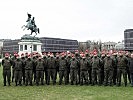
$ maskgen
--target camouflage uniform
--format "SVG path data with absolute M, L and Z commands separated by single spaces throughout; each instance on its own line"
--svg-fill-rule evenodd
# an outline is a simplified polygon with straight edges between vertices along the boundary
M 101 73 L 100 71 L 101 75 L 101 84 L 103 84 L 104 80 L 104 60 L 105 56 L 102 56 L 101 59 L 100 68 L 101 66 Z
M 22 78 L 22 68 L 23 64 L 21 60 L 18 58 L 14 61 L 14 66 L 13 64 L 14 68 L 14 72 L 15 71 L 14 73 L 16 86 L 18 85 L 18 81 L 20 86 L 23 84 L 21 84 Z
M 113 69 L 114 71 L 113 66 L 113 59 L 110 57 L 105 57 L 104 60 L 104 85 L 107 86 L 109 82 L 110 87 L 112 85 L 113 77 Z
M 116 85 L 117 81 L 117 63 L 118 63 L 117 59 L 117 55 L 113 55 L 113 57 L 112 58 L 114 63 L 113 68 L 114 68 L 113 75 L 113 84 Z
M 47 57 L 45 56 L 43 56 L 44 66 L 45 77 L 45 81 L 47 85 L 48 72 L 47 67 Z
M 86 83 L 84 83 L 88 85 L 88 67 L 89 63 L 88 65 L 88 60 L 84 58 L 80 60 L 80 85 L 83 85 L 83 79 L 84 79 Z
M 34 79 L 34 83 L 36 80 L 36 61 L 37 59 L 34 55 L 33 59 L 32 59 L 34 64 L 33 65 L 33 71 Z
M 25 70 L 26 84 L 25 84 L 27 87 L 28 83 L 29 81 L 31 86 L 32 85 L 33 73 L 33 64 L 34 64 L 32 59 L 30 58 L 28 58 L 25 62 Z
M 97 78 L 98 80 L 98 84 L 101 85 L 101 74 L 100 61 L 99 57 L 93 57 L 92 60 L 92 85 L 95 85 L 97 82 Z
M 64 76 L 65 85 L 66 83 L 67 85 L 67 60 L 63 57 L 62 57 L 59 62 L 59 85 L 63 84 L 62 83 L 62 80 Z
M 89 84 L 93 83 L 92 82 L 92 57 L 89 57 L 88 60 L 89 63 L 88 68 L 88 72 L 89 80 Z
M 125 86 L 127 86 L 127 69 L 126 71 L 127 67 L 126 69 L 127 65 L 127 61 L 128 62 L 126 57 L 124 56 L 120 56 L 116 59 L 118 60 L 117 67 L 118 67 L 117 71 L 118 75 L 117 74 L 118 79 L 118 83 L 117 86 L 120 86 L 121 84 L 121 76 L 123 73 L 123 75 Z
M 76 84 L 76 86 L 78 82 L 77 78 L 78 80 L 78 60 L 74 58 L 73 57 L 70 61 L 70 73 L 71 85 L 73 85 L 73 83 Z M 74 83 L 74 82 L 75 82 L 76 83 Z
M 126 69 L 127 67 L 126 71 L 127 69 L 127 72 L 129 83 L 131 83 L 130 74 L 129 65 L 127 63 Z M 127 59 L 128 63 L 129 62 L 130 58 L 128 55 L 126 55 Z
M 36 62 L 36 85 L 39 85 L 39 80 L 41 80 L 41 85 L 44 85 L 44 63 L 43 59 L 39 58 Z
M 67 83 L 69 83 L 69 79 L 70 69 L 70 64 L 71 56 L 69 56 L 66 58 L 67 62 L 67 70 L 66 68 L 67 72 Z
M 50 75 L 51 77 L 53 82 L 53 86 L 56 82 L 56 72 L 55 59 L 54 57 L 50 57 L 49 59 L 48 57 L 47 63 L 48 67 L 47 65 L 48 69 L 48 74 L 47 83 L 49 86 L 50 80 Z
M 56 57 L 55 65 L 56 67 L 56 78 L 57 80 L 57 75 L 59 72 L 59 62 L 60 58 L 58 57 Z
M 22 74 L 23 84 L 25 84 L 25 57 L 21 57 L 22 65 L 23 63 L 22 68 Z
M 15 69 L 14 71 L 14 66 L 12 66 L 12 83 L 14 80 L 14 75 Z M 16 59 L 16 57 L 15 55 L 12 59 L 13 64 Z
M 11 72 L 11 69 L 12 61 L 8 58 L 6 58 L 2 60 L 3 72 L 4 86 L 6 86 L 6 77 L 7 79 L 9 87 L 10 85 Z

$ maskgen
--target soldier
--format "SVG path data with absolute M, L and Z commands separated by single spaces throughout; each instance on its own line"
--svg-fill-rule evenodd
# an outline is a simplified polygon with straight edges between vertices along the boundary
M 88 72 L 89 84 L 93 83 L 92 82 L 92 75 L 91 77 L 92 73 L 92 60 L 93 54 L 92 56 L 91 52 L 89 57 L 88 50 L 86 50 L 86 58 L 88 61 L 88 65 L 89 63 L 88 68 Z
M 129 83 L 131 83 L 130 74 L 129 65 L 127 63 L 127 67 L 125 68 L 127 68 L 127 72 Z M 130 56 L 129 52 L 126 52 L 125 57 L 126 55 L 128 62 L 130 58 Z
M 62 80 L 64 76 L 65 85 L 67 85 L 67 69 L 66 71 L 67 65 L 67 61 L 64 56 L 64 55 L 63 53 L 59 62 L 59 85 L 63 84 L 62 83 Z
M 59 55 L 60 54 L 56 53 L 56 58 L 55 62 L 56 70 L 56 80 L 57 78 L 57 73 L 59 73 L 59 59 L 60 61 Z
M 34 79 L 34 83 L 36 80 L 36 63 L 37 57 L 35 57 L 39 55 L 33 54 L 33 58 L 32 59 L 34 64 L 33 65 L 33 71 Z
M 23 84 L 25 84 L 25 58 L 23 52 L 21 55 L 21 60 L 23 65 L 22 66 L 22 74 Z
M 29 81 L 31 86 L 32 86 L 32 82 L 33 74 L 33 63 L 34 65 L 32 58 L 31 60 L 31 55 L 28 55 L 28 59 L 26 59 L 25 64 L 25 70 L 26 84 L 25 84 L 27 87 L 28 83 Z
M 15 69 L 14 71 L 14 66 L 12 66 L 12 83 L 14 80 L 14 75 Z M 14 53 L 14 57 L 12 59 L 13 63 L 16 59 L 17 53 L 15 51 Z
M 15 72 L 14 72 L 16 87 L 18 84 L 19 81 L 19 85 L 22 86 L 21 82 L 22 80 L 22 70 L 23 64 L 20 58 L 19 59 L 19 55 L 17 55 L 16 59 L 13 64 L 14 68 L 14 69 Z
M 43 53 L 43 55 L 44 67 L 45 79 L 46 85 L 47 83 L 48 74 L 47 67 L 47 57 L 46 53 Z
M 47 85 L 51 84 L 50 83 L 50 76 L 51 76 L 53 83 L 54 86 L 56 82 L 56 72 L 55 59 L 53 54 L 51 54 L 49 60 L 48 58 L 47 63 L 48 67 L 47 65 L 48 69 L 48 72 Z
M 83 82 L 85 80 L 85 84 L 88 85 L 88 68 L 89 64 L 87 59 L 86 58 L 84 54 L 83 53 L 82 58 L 80 61 L 80 85 L 83 85 Z M 84 80 L 83 80 L 83 79 L 84 79 Z
M 113 68 L 114 69 L 113 74 L 113 84 L 116 85 L 117 81 L 117 62 L 118 64 L 117 57 L 117 53 L 115 52 L 114 51 L 113 56 L 112 58 L 114 63 Z
M 69 82 L 69 78 L 70 70 L 70 66 L 71 56 L 70 52 L 69 52 L 66 58 L 67 62 L 67 70 L 66 68 L 67 72 L 67 85 Z
M 128 65 L 129 63 L 129 68 L 131 79 L 131 87 L 133 87 L 133 54 L 132 52 L 131 57 L 129 60 Z
M 117 74 L 118 80 L 117 86 L 121 86 L 121 79 L 122 73 L 123 75 L 125 86 L 127 86 L 127 69 L 126 71 L 127 67 L 126 69 L 128 61 L 126 57 L 124 56 L 122 52 L 119 52 L 119 57 L 116 59 L 118 60 L 117 67 L 118 67 L 117 71 L 118 75 Z
M 35 65 L 36 63 L 36 83 L 37 87 L 39 84 L 39 80 L 41 80 L 41 85 L 44 85 L 44 62 L 41 56 L 36 60 Z
M 104 84 L 105 86 L 109 85 L 112 86 L 113 74 L 113 67 L 114 63 L 113 65 L 113 59 L 111 58 L 111 54 L 109 53 L 108 52 L 107 57 L 104 58 Z
M 7 52 L 5 55 L 5 58 L 2 60 L 3 72 L 4 86 L 6 86 L 6 77 L 8 82 L 9 87 L 10 85 L 11 71 L 12 62 L 9 58 L 9 54 Z
M 78 84 L 80 84 L 80 66 L 79 62 L 81 61 L 79 60 L 83 58 L 79 55 L 79 51 L 77 50 L 75 50 L 75 58 L 78 60 Z
M 77 81 L 78 77 L 78 60 L 74 58 L 76 57 L 73 55 L 72 54 L 72 59 L 70 61 L 70 73 L 71 85 L 74 85 L 72 84 L 78 85 L 78 79 Z
M 101 70 L 100 65 L 100 60 L 98 56 L 97 57 L 97 52 L 94 52 L 94 56 L 92 60 L 92 85 L 95 85 L 97 82 L 97 78 L 98 80 L 98 85 L 101 85 L 101 78 L 100 74 Z
M 100 62 L 101 70 L 100 74 L 101 72 L 101 84 L 103 84 L 104 80 L 104 62 L 105 54 L 106 53 L 102 52 L 101 57 L 101 64 Z

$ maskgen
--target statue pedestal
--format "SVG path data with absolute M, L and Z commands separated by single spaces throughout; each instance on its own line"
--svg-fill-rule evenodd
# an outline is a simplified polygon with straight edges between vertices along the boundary
M 26 51 L 29 55 L 30 52 L 31 54 L 34 53 L 38 52 L 39 54 L 43 53 L 41 51 L 41 46 L 42 44 L 40 40 L 39 39 L 39 38 L 28 35 L 30 34 L 26 34 L 21 37 L 21 41 L 17 44 L 19 44 L 19 53 L 17 53 L 21 55 L 23 52 L 25 55 Z

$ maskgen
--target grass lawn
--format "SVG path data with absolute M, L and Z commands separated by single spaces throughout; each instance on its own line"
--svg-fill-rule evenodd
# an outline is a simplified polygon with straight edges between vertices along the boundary
M 55 85 L 56 86 L 51 85 L 47 86 L 48 85 L 40 86 L 18 86 L 16 87 L 12 82 L 11 86 L 8 86 L 4 87 L 3 85 L 2 68 L 1 66 L 0 68 L 0 100 L 133 100 L 133 88 L 129 85 L 126 87 L 123 86 L 119 87 L 115 87 L 117 86 L 112 87 L 106 86 L 108 87 L 100 86 L 76 86 L 66 85 L 68 86 L 62 85 L 63 86 Z

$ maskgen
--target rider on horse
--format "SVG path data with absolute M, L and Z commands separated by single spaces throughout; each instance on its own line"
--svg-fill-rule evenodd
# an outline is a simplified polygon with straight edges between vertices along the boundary
M 27 21 L 26 19 L 27 25 L 23 25 L 22 28 L 25 27 L 23 30 L 25 30 L 26 27 L 28 31 L 30 28 L 31 32 L 31 36 L 33 32 L 35 32 L 37 36 L 37 33 L 39 33 L 39 27 L 38 29 L 35 23 L 35 19 L 34 21 L 35 17 L 34 16 L 31 20 L 31 16 L 33 15 L 27 13 L 28 17 Z

